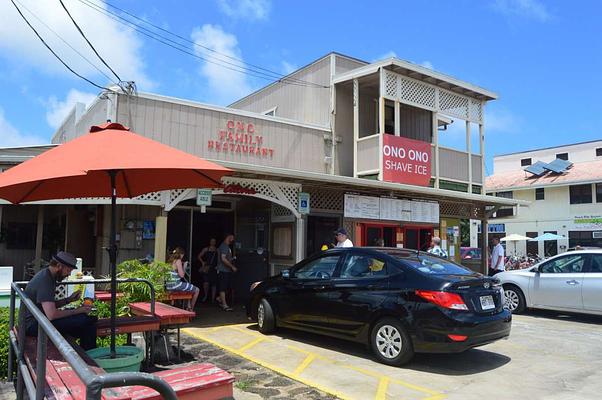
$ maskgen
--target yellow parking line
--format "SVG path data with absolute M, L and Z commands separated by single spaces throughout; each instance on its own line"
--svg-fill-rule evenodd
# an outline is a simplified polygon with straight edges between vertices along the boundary
M 242 353 L 258 344 L 259 343 L 266 340 L 267 339 L 263 338 L 259 337 L 238 349 L 238 351 Z
M 315 360 L 316 356 L 315 354 L 309 354 L 298 367 L 297 367 L 293 373 L 294 376 L 298 376 L 300 374 Z
M 385 376 L 380 379 L 377 391 L 375 398 L 375 400 L 385 400 L 386 398 L 387 389 L 389 384 L 390 379 L 389 378 Z
M 336 360 L 288 344 L 284 346 L 290 349 L 308 355 L 296 369 L 292 372 L 252 356 L 242 353 L 263 340 L 274 342 L 278 341 L 262 335 L 242 328 L 249 325 L 242 325 L 235 326 L 229 326 L 223 327 L 233 329 L 245 334 L 256 337 L 256 339 L 238 349 L 229 346 L 218 342 L 194 330 L 199 328 L 184 328 L 182 331 L 188 335 L 207 342 L 276 372 L 294 379 L 307 385 L 344 400 L 352 400 L 347 395 L 340 392 L 299 376 L 316 358 L 345 368 L 351 369 L 369 376 L 379 379 L 379 384 L 376 396 L 376 399 L 385 399 L 387 387 L 391 382 L 425 394 L 430 396 L 421 400 L 441 400 L 447 396 L 439 392 L 419 386 L 375 372 L 348 364 L 342 363 Z

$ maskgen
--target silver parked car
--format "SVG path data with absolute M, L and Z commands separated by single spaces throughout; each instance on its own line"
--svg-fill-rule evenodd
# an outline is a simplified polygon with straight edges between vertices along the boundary
M 514 313 L 519 313 L 528 308 L 533 308 L 582 313 L 602 315 L 602 250 L 577 250 L 558 255 L 545 260 L 527 269 L 503 272 L 496 275 L 503 285 L 505 296 L 505 307 Z

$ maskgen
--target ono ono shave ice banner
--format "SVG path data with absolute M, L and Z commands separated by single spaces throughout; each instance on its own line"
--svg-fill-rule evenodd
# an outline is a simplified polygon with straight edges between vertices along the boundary
M 383 181 L 423 186 L 428 186 L 431 178 L 431 144 L 427 142 L 421 141 L 385 134 L 383 138 Z

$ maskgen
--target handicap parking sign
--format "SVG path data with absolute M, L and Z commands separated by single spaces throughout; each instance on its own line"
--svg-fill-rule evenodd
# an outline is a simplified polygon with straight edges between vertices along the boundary
M 300 193 L 299 194 L 299 203 L 298 210 L 300 214 L 309 214 L 310 210 L 310 195 L 311 194 L 302 192 Z

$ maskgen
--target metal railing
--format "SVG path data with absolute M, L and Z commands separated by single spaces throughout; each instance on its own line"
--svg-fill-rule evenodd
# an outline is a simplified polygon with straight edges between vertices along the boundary
M 106 388 L 139 385 L 155 389 L 165 400 L 177 400 L 176 394 L 172 387 L 164 380 L 152 374 L 136 372 L 121 372 L 97 374 L 79 355 L 35 304 L 25 293 L 21 287 L 25 286 L 28 282 L 12 282 L 11 287 L 9 326 L 10 344 L 9 349 L 8 372 L 8 380 L 12 381 L 14 373 L 13 368 L 16 355 L 17 367 L 17 399 L 22 400 L 25 389 L 29 399 L 43 400 L 45 398 L 46 376 L 47 339 L 49 338 L 86 387 L 86 400 L 101 400 L 102 389 Z M 18 339 L 14 332 L 14 320 L 16 296 L 20 297 L 20 307 L 26 307 L 38 323 L 36 359 L 36 381 L 35 384 L 25 361 L 25 345 L 26 331 L 24 321 L 24 313 L 19 312 L 19 320 Z M 141 279 L 119 279 L 117 283 L 138 282 L 149 284 L 151 291 L 151 312 L 154 316 L 155 306 L 155 289 L 149 281 Z M 60 284 L 93 284 L 110 283 L 109 279 L 64 282 Z

